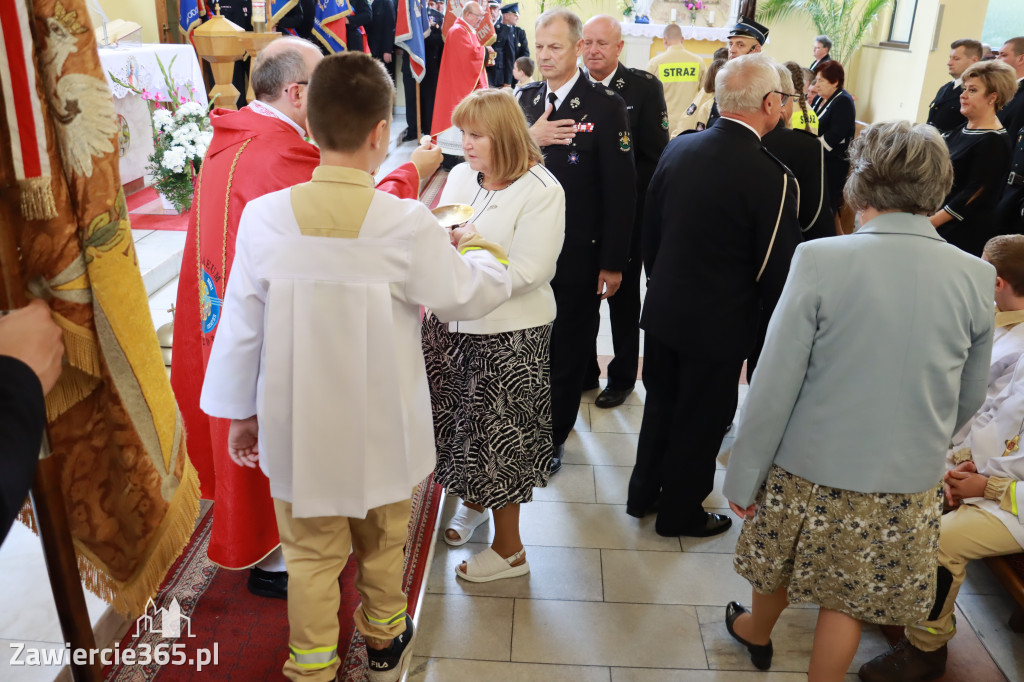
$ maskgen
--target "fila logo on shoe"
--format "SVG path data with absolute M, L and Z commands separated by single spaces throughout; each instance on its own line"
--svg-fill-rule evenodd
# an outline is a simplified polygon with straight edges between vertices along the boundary
M 389 665 L 385 662 L 370 660 L 368 662 L 370 667 L 374 668 L 383 669 L 388 669 Z

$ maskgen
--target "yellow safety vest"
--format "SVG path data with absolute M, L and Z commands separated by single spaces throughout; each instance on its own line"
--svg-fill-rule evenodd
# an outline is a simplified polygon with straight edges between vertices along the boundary
M 817 135 L 819 123 L 817 114 L 812 109 L 808 108 L 806 117 L 797 104 L 794 108 L 791 120 L 791 127 L 794 129 L 802 129 Z

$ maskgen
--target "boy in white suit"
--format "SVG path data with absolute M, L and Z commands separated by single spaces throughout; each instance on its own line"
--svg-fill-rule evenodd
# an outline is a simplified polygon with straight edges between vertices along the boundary
M 945 477 L 947 499 L 957 510 L 942 516 L 936 603 L 927 620 L 906 628 L 906 638 L 892 650 L 865 664 L 858 673 L 865 682 L 911 682 L 934 679 L 944 674 L 948 641 L 955 635 L 954 606 L 969 560 L 1021 552 L 1024 544 L 1024 455 L 1020 443 L 1024 429 L 1024 323 L 1024 235 L 998 235 L 986 244 L 982 258 L 995 266 L 997 273 L 995 297 L 997 311 L 988 388 L 985 402 L 973 418 L 954 435 L 947 457 L 949 469 Z
M 315 69 L 308 85 L 308 127 L 321 148 L 321 162 L 311 181 L 251 201 L 241 216 L 233 270 L 201 397 L 201 408 L 212 416 L 232 419 L 228 450 L 237 464 L 260 468 L 268 475 L 288 572 L 289 659 L 282 670 L 290 680 L 334 680 L 339 667 L 338 640 L 339 577 L 351 550 L 360 567 L 356 586 L 362 598 L 353 620 L 366 641 L 371 682 L 397 682 L 409 661 L 413 632 L 402 588 L 403 550 L 407 535 L 411 490 L 432 471 L 435 461 L 429 394 L 420 342 L 419 305 L 427 306 L 442 319 L 476 319 L 510 298 L 510 283 L 503 264 L 505 252 L 474 233 L 457 230 L 458 250 L 424 205 L 374 190 L 372 174 L 387 154 L 394 87 L 380 63 L 360 52 L 326 57 Z

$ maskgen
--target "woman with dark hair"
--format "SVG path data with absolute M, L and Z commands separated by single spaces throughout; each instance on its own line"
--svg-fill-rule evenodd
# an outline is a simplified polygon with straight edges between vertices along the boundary
M 1011 67 L 999 60 L 973 63 L 962 74 L 963 91 L 960 96 L 960 111 L 967 119 L 966 123 L 944 135 L 954 170 L 953 186 L 941 209 L 931 216 L 932 224 L 944 239 L 966 251 L 980 257 L 985 243 L 997 233 L 996 207 L 999 201 L 1009 169 L 1011 156 L 1011 137 L 996 114 L 1017 92 L 1016 74 Z
M 856 108 L 852 96 L 843 89 L 845 82 L 845 72 L 839 61 L 829 60 L 818 65 L 814 70 L 815 76 L 814 85 L 819 97 L 814 104 L 814 109 L 819 119 L 819 137 L 825 149 L 825 163 L 827 182 L 833 213 L 838 214 L 842 201 L 844 187 L 850 166 L 847 156 L 848 148 L 855 135 Z

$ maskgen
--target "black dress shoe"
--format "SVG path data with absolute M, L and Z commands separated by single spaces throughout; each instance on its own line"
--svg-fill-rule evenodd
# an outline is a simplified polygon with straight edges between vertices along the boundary
M 690 537 L 710 537 L 724 532 L 732 526 L 732 520 L 728 516 L 715 513 L 705 513 L 703 522 L 696 526 L 689 526 L 678 528 L 667 528 L 656 524 L 655 529 L 658 535 L 669 537 L 685 536 Z
M 753 644 L 736 634 L 733 627 L 736 619 L 747 611 L 742 605 L 734 601 L 727 604 L 725 622 L 729 634 L 738 642 L 747 648 L 753 665 L 760 670 L 769 670 L 773 654 L 773 646 L 770 640 L 767 645 L 759 645 Z
M 250 592 L 258 596 L 272 598 L 287 599 L 288 575 L 287 571 L 277 572 L 269 572 L 255 567 L 250 570 L 248 581 L 248 588 Z
M 559 472 L 562 466 L 562 460 L 564 453 L 564 444 L 556 446 L 554 455 L 552 458 L 549 472 L 551 476 Z
M 611 387 L 607 387 L 595 398 L 595 405 L 599 408 L 611 408 L 621 405 L 629 394 L 634 390 L 633 387 L 626 389 L 616 389 Z

